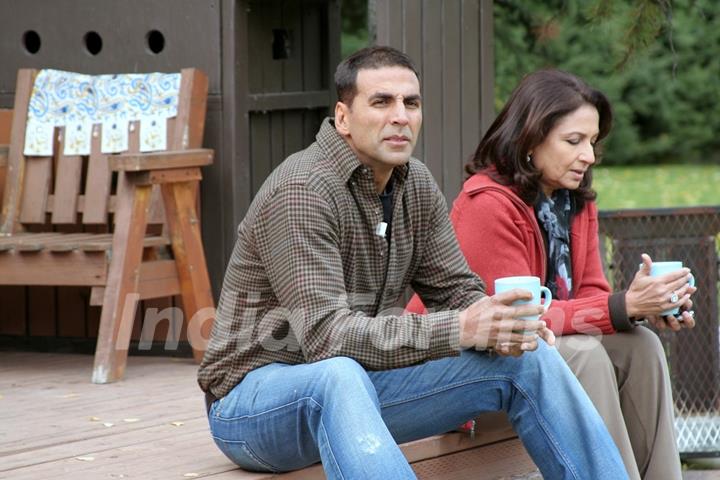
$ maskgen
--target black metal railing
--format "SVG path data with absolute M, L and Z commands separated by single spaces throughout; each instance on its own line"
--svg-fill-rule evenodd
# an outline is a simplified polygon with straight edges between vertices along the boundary
M 658 332 L 665 348 L 669 364 L 676 410 L 676 423 L 680 452 L 686 457 L 695 456 L 720 455 L 720 352 L 718 299 L 720 295 L 719 267 L 720 249 L 720 207 L 692 207 L 688 208 L 602 211 L 600 215 L 600 239 L 608 278 L 615 290 L 627 288 L 638 268 L 642 253 L 647 253 L 656 261 L 679 260 L 693 272 L 698 290 L 693 297 L 696 328 L 675 333 Z

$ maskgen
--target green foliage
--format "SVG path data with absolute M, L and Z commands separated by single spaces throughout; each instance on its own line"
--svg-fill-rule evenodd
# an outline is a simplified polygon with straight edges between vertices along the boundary
M 341 0 L 341 8 L 342 28 L 343 32 L 357 32 L 363 30 L 367 30 L 368 0 Z
M 343 59 L 356 51 L 361 49 L 369 45 L 368 34 L 366 30 L 362 30 L 352 33 L 343 33 L 341 41 L 341 55 Z
M 651 165 L 600 167 L 594 169 L 593 186 L 598 194 L 598 205 L 600 209 L 649 208 L 674 207 L 705 205 L 720 205 L 720 191 L 717 187 L 720 183 L 720 165 Z
M 604 147 L 604 163 L 610 165 L 664 163 L 720 163 L 720 36 L 720 2 L 713 0 L 674 0 L 641 0 L 629 1 L 613 0 L 495 0 L 495 28 L 496 108 L 500 109 L 521 76 L 543 67 L 557 67 L 577 74 L 607 94 L 614 106 L 614 128 Z
M 342 0 L 341 7 L 342 28 L 341 45 L 341 57 L 345 58 L 354 52 L 369 45 L 368 30 L 368 0 Z

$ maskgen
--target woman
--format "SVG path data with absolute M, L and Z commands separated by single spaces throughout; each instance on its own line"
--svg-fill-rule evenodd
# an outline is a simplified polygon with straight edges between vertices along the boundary
M 504 276 L 535 275 L 553 292 L 553 304 L 543 318 L 558 337 L 557 347 L 598 409 L 621 452 L 631 478 L 681 479 L 680 463 L 674 435 L 673 408 L 668 371 L 663 349 L 655 333 L 637 324 L 645 318 L 661 330 L 667 326 L 674 330 L 694 327 L 690 296 L 696 289 L 688 285 L 688 268 L 658 277 L 650 277 L 651 257 L 642 255 L 642 264 L 627 291 L 612 293 L 603 272 L 598 247 L 598 225 L 595 192 L 591 189 L 592 167 L 596 161 L 597 143 L 610 132 L 612 113 L 607 97 L 571 74 L 555 70 L 541 70 L 524 78 L 483 138 L 466 170 L 470 174 L 450 213 L 458 239 L 471 268 L 486 282 L 489 295 L 494 294 L 494 280 Z M 662 318 L 659 312 L 682 305 L 681 318 Z M 416 296 L 408 308 L 412 312 L 423 308 Z

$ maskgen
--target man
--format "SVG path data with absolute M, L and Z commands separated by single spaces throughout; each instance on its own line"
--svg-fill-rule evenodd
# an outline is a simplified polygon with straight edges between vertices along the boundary
M 409 57 L 387 46 L 360 50 L 339 65 L 335 77 L 338 99 L 334 120 L 325 119 L 312 146 L 291 156 L 268 177 L 240 226 L 236 246 L 228 266 L 211 340 L 199 373 L 199 383 L 207 394 L 210 426 L 216 444 L 232 460 L 245 469 L 276 472 L 302 468 L 320 460 L 329 479 L 403 479 L 416 477 L 396 444 L 447 431 L 483 411 L 504 410 L 545 478 L 627 478 L 619 454 L 596 411 L 556 351 L 546 346 L 538 337 L 552 344 L 555 339 L 542 321 L 522 321 L 517 317 L 540 314 L 541 306 L 510 306 L 514 301 L 529 298 L 528 292 L 518 291 L 486 297 L 483 283 L 469 269 L 457 245 L 442 194 L 424 165 L 410 156 L 419 134 L 422 118 L 419 77 Z M 401 315 L 392 308 L 409 285 L 435 313 Z

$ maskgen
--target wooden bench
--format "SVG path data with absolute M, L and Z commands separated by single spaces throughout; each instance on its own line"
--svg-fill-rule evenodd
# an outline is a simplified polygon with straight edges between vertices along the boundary
M 18 73 L 9 147 L 0 149 L 0 163 L 6 162 L 0 233 L 0 285 L 91 286 L 90 304 L 102 306 L 92 381 L 99 383 L 111 382 L 123 376 L 135 311 L 139 300 L 181 295 L 185 320 L 196 360 L 201 360 L 214 313 L 214 304 L 201 240 L 199 220 L 196 209 L 198 184 L 201 178 L 200 167 L 212 164 L 213 151 L 200 148 L 204 129 L 208 78 L 195 68 L 181 71 L 176 116 L 167 119 L 167 150 L 140 153 L 141 122 L 130 121 L 127 152 L 107 155 L 101 151 L 102 127 L 94 124 L 89 155 L 64 155 L 65 127 L 55 127 L 53 134 L 53 156 L 25 156 L 24 151 L 28 110 L 38 70 L 22 69 Z M 0 130 L 10 114 L 4 110 L 0 115 Z
M 536 467 L 510 425 L 504 413 L 488 413 L 478 417 L 477 422 L 479 429 L 473 440 L 467 432 L 454 432 L 431 437 L 401 445 L 401 448 L 420 480 L 460 480 L 505 479 L 542 478 L 536 473 Z M 283 474 L 267 474 L 246 472 L 241 470 L 233 470 L 212 478 L 216 479 L 257 480 L 283 479 L 292 480 L 321 480 L 326 478 L 320 464 L 297 471 Z

